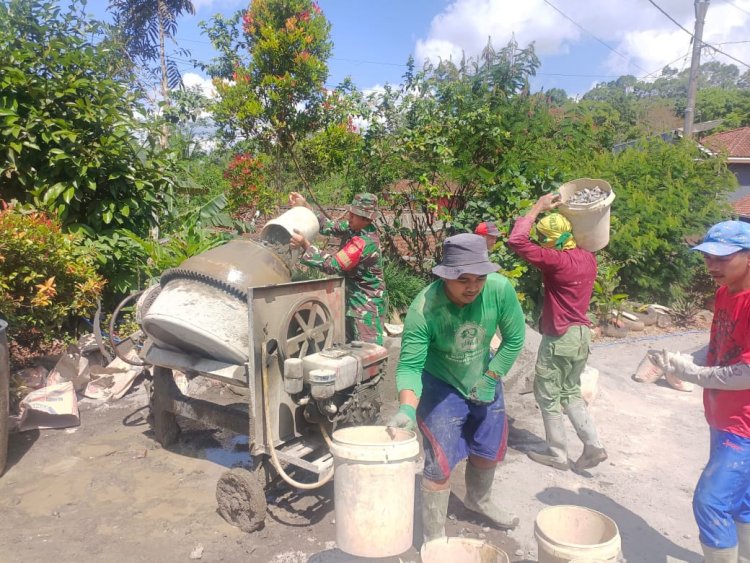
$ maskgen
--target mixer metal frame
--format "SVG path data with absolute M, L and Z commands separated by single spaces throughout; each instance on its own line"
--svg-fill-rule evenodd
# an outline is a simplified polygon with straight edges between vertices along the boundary
M 301 357 L 344 342 L 345 287 L 343 277 L 247 288 L 248 342 L 248 360 L 243 365 L 227 363 L 166 348 L 147 340 L 141 354 L 144 361 L 153 366 L 151 401 L 152 427 L 157 441 L 167 448 L 176 441 L 180 431 L 176 415 L 242 434 L 248 435 L 252 470 L 236 468 L 226 472 L 216 487 L 222 516 L 248 533 L 261 527 L 265 514 L 265 489 L 274 477 L 266 444 L 271 441 L 280 462 L 320 475 L 328 471 L 334 462 L 319 433 L 311 431 L 313 426 L 303 418 L 301 405 L 296 404 L 283 388 L 283 360 L 289 357 Z M 199 396 L 190 396 L 182 393 L 173 379 L 173 369 L 191 376 L 201 376 L 231 384 L 235 392 L 227 394 L 214 387 L 203 391 Z M 262 358 L 266 359 L 270 383 L 268 400 L 271 406 L 272 431 L 264 423 L 261 369 Z M 220 490 L 229 487 L 247 502 L 233 515 L 221 510 Z M 287 309 L 286 315 L 279 315 L 279 309 Z

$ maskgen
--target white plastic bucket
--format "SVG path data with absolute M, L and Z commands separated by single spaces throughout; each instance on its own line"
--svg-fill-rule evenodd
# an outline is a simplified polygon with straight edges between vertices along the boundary
M 414 432 L 401 429 L 390 429 L 384 426 L 360 426 L 341 429 L 333 432 L 331 451 L 335 465 L 334 494 L 337 547 L 345 552 L 360 557 L 388 557 L 400 554 L 409 549 L 413 540 L 413 528 L 415 477 L 415 459 L 419 452 L 419 446 Z
M 420 551 L 421 563 L 509 563 L 509 558 L 506 553 L 497 547 L 483 540 L 458 537 L 444 537 L 425 542 Z
M 319 233 L 319 222 L 315 213 L 308 208 L 303 206 L 294 206 L 278 217 L 267 222 L 261 232 L 261 239 L 272 244 L 280 244 L 284 245 L 288 244 L 296 228 L 308 241 L 312 241 Z
M 609 243 L 610 219 L 610 209 L 615 196 L 610 184 L 604 180 L 587 178 L 582 178 L 563 184 L 559 189 L 563 203 L 556 209 L 571 222 L 573 234 L 578 246 L 592 252 L 603 249 Z M 609 195 L 603 199 L 592 203 L 580 204 L 568 203 L 571 197 L 576 193 L 584 189 L 598 187 Z
M 538 563 L 568 563 L 578 559 L 608 562 L 616 562 L 622 545 L 617 525 L 611 518 L 595 510 L 573 505 L 561 505 L 546 508 L 540 511 L 536 517 L 534 531 L 538 546 Z

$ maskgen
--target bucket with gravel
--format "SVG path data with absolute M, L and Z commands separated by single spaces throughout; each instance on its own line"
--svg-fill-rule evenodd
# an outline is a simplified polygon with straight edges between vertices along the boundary
M 608 182 L 600 179 L 583 178 L 564 183 L 559 190 L 563 202 L 557 210 L 571 222 L 574 237 L 578 246 L 592 252 L 603 249 L 608 243 L 610 224 L 610 208 L 615 196 L 611 186 Z

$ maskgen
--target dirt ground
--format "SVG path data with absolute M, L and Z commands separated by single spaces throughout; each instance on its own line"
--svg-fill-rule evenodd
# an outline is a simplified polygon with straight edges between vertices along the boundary
M 0 562 L 160 561 L 165 563 L 191 560 L 330 563 L 359 560 L 336 549 L 332 483 L 313 492 L 295 492 L 280 486 L 267 490 L 269 509 L 264 529 L 248 535 L 226 523 L 218 514 L 215 496 L 217 479 L 230 467 L 248 461 L 246 439 L 213 429 L 186 428 L 176 446 L 164 450 L 155 442 L 146 421 L 148 399 L 141 381 L 122 400 L 109 404 L 81 401 L 81 426 L 73 429 L 34 431 L 11 435 L 7 471 L 0 481 Z M 598 340 L 588 363 L 600 371 L 598 395 L 591 408 L 610 458 L 603 465 L 582 474 L 558 471 L 530 462 L 525 452 L 542 444 L 543 428 L 532 394 L 507 393 L 506 400 L 512 423 L 507 457 L 497 473 L 494 496 L 521 516 L 520 527 L 507 533 L 489 527 L 463 510 L 463 467 L 454 473 L 447 534 L 485 538 L 506 551 L 513 562 L 537 561 L 533 519 L 540 510 L 549 505 L 574 504 L 599 510 L 615 520 L 621 533 L 624 560 L 635 563 L 702 562 L 691 506 L 691 493 L 707 457 L 708 431 L 703 417 L 700 391 L 679 392 L 660 382 L 649 384 L 635 383 L 630 377 L 648 348 L 692 351 L 708 340 L 707 331 L 646 335 L 620 340 Z M 570 457 L 574 459 L 580 454 L 580 443 L 569 426 Z M 399 561 L 419 562 L 418 550 L 413 546 Z

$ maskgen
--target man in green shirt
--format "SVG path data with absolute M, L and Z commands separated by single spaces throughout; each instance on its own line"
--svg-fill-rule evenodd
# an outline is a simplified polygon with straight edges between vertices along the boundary
M 421 291 L 411 304 L 406 317 L 400 358 L 396 374 L 400 408 L 387 426 L 415 429 L 418 423 L 424 437 L 425 457 L 422 485 L 422 515 L 425 542 L 444 535 L 444 526 L 450 492 L 449 479 L 454 466 L 468 457 L 466 468 L 466 507 L 485 516 L 502 529 L 513 529 L 518 523 L 518 517 L 492 503 L 491 492 L 496 466 L 503 459 L 507 446 L 507 422 L 501 378 L 505 376 L 522 349 L 525 332 L 524 316 L 514 289 L 506 278 L 496 273 L 499 267 L 489 261 L 484 237 L 473 234 L 459 234 L 445 240 L 443 261 L 432 272 L 440 278 Z M 502 345 L 490 360 L 490 341 L 498 328 L 502 336 Z

